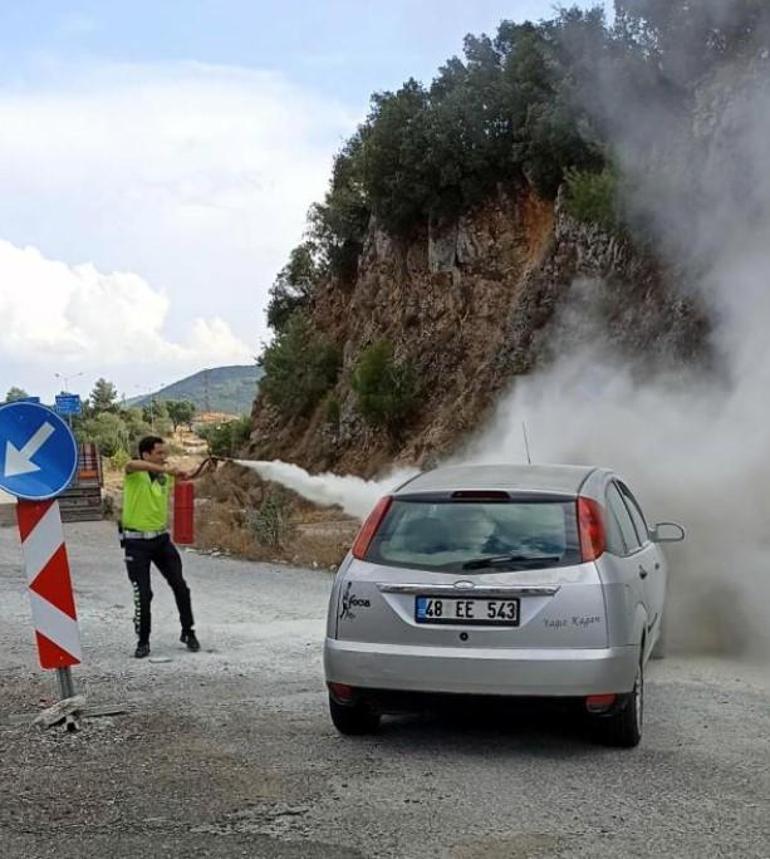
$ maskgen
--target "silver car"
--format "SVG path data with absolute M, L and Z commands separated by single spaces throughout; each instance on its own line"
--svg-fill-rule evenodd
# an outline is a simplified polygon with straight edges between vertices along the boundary
M 684 539 L 684 529 L 670 522 L 649 527 L 639 505 L 625 483 L 609 470 L 579 466 L 453 466 L 418 475 L 378 502 L 337 573 L 330 599 L 324 657 L 332 721 L 343 734 L 375 731 L 382 713 L 414 709 L 437 694 L 579 699 L 606 743 L 634 747 L 641 738 L 645 663 L 661 647 L 668 566 L 658 544 Z

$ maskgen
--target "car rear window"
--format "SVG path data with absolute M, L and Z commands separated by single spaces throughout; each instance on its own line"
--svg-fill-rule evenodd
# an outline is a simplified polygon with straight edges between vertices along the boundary
M 396 497 L 369 546 L 365 560 L 378 564 L 452 572 L 471 572 L 485 570 L 484 559 L 492 558 L 497 569 L 531 569 L 574 565 L 581 562 L 575 500 L 482 502 L 401 500 Z M 509 556 L 516 559 L 506 563 L 501 556 Z

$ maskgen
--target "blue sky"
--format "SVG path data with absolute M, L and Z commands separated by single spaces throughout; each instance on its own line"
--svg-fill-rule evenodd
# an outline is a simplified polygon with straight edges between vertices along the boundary
M 0 315 L 6 322 L 6 337 L 0 341 L 0 398 L 12 383 L 48 397 L 58 386 L 52 373 L 81 374 L 71 386 L 86 394 L 97 375 L 106 375 L 128 394 L 168 382 L 206 366 L 251 360 L 268 336 L 263 313 L 269 285 L 301 235 L 307 206 L 323 195 L 333 154 L 365 114 L 372 91 L 394 88 L 410 76 L 429 81 L 446 58 L 461 52 L 465 33 L 494 32 L 500 20 L 551 17 L 553 4 L 536 0 L 502 3 L 485 0 L 392 0 L 388 2 L 246 2 L 242 0 L 55 2 L 51 0 L 0 0 Z

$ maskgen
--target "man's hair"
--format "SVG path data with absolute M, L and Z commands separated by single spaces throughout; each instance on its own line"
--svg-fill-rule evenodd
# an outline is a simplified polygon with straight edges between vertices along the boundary
M 142 438 L 139 442 L 138 447 L 139 458 L 142 460 L 145 453 L 151 454 L 156 444 L 163 444 L 164 442 L 163 438 L 154 435 L 150 435 Z

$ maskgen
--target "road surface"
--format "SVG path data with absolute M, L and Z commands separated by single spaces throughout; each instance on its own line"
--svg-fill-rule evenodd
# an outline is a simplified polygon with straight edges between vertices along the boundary
M 387 719 L 378 736 L 345 739 L 334 732 L 327 715 L 321 663 L 325 605 L 332 579 L 329 573 L 184 553 L 203 651 L 191 655 L 180 646 L 171 592 L 159 576 L 155 580 L 153 656 L 167 662 L 134 661 L 131 596 L 112 524 L 87 523 L 65 526 L 81 624 L 85 663 L 73 672 L 90 705 L 130 704 L 130 714 L 85 720 L 80 733 L 32 730 L 18 720 L 56 697 L 54 677 L 37 668 L 16 530 L 0 527 L 0 854 L 4 857 L 233 857 L 445 857 L 459 859 L 518 857 L 770 857 L 770 686 L 766 667 L 702 658 L 672 658 L 650 665 L 645 736 L 639 749 L 621 752 L 593 745 L 581 727 L 546 715 L 514 719 L 504 712 Z

